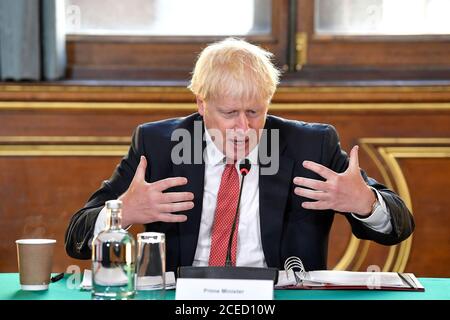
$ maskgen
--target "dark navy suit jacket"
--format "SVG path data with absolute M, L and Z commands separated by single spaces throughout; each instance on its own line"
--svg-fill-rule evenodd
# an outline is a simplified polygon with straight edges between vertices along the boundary
M 300 205 L 304 201 L 312 201 L 294 194 L 293 178 L 299 176 L 324 180 L 301 165 L 304 160 L 317 162 L 337 172 L 344 172 L 348 165 L 348 157 L 341 149 L 337 133 L 331 125 L 315 124 L 289 120 L 269 115 L 266 120 L 265 128 L 269 134 L 272 129 L 278 129 L 280 139 L 279 154 L 279 171 L 273 175 L 259 175 L 259 204 L 262 245 L 266 261 L 268 266 L 282 269 L 286 259 L 291 256 L 296 256 L 302 259 L 306 270 L 326 269 L 329 233 L 335 213 L 331 210 L 307 210 Z M 204 184 L 204 164 L 185 163 L 176 165 L 171 160 L 172 147 L 179 141 L 171 141 L 171 134 L 175 129 L 182 128 L 193 134 L 195 121 L 203 128 L 202 118 L 197 112 L 187 117 L 142 124 L 135 130 L 129 151 L 119 164 L 109 180 L 103 182 L 102 186 L 91 197 L 84 207 L 73 216 L 66 232 L 65 243 L 67 253 L 74 258 L 91 259 L 91 253 L 89 243 L 92 239 L 96 218 L 107 200 L 116 199 L 127 190 L 132 180 L 141 155 L 146 156 L 148 163 L 146 175 L 146 182 L 152 182 L 169 177 L 184 176 L 190 181 L 185 186 L 174 188 L 169 191 L 189 191 L 194 193 L 194 208 L 183 213 L 189 218 L 185 223 L 153 223 L 145 226 L 146 230 L 166 233 L 166 248 L 167 270 L 175 270 L 179 266 L 192 266 L 196 248 L 200 225 Z M 353 234 L 360 239 L 368 239 L 384 245 L 392 245 L 401 242 L 413 232 L 414 224 L 412 216 L 399 196 L 361 171 L 362 175 L 368 184 L 378 190 L 386 203 L 391 216 L 392 230 L 389 234 L 380 233 L 368 227 L 348 213 L 343 213 L 349 221 Z M 273 149 L 269 146 L 269 152 Z

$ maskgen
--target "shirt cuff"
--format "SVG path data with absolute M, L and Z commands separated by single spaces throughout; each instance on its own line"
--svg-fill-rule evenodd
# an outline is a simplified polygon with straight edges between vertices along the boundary
M 384 200 L 380 193 L 374 188 L 372 188 L 376 195 L 380 205 L 367 217 L 363 218 L 359 217 L 354 214 L 351 215 L 356 219 L 362 222 L 367 226 L 375 231 L 387 234 L 392 231 L 392 225 L 390 221 L 391 216 Z
M 106 206 L 104 206 L 97 217 L 94 229 L 94 237 L 96 236 L 102 231 L 106 228 L 107 224 L 107 215 Z

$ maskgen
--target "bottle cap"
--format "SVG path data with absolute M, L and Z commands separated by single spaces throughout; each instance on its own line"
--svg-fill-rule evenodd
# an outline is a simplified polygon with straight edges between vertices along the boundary
M 121 209 L 122 207 L 122 201 L 120 200 L 108 200 L 110 201 L 106 201 L 106 208 L 109 209 Z

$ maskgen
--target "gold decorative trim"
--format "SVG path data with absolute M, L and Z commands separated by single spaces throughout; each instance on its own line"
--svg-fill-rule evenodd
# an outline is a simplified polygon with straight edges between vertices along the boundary
M 394 245 L 389 248 L 388 256 L 387 256 L 386 260 L 382 269 L 382 272 L 386 272 L 390 271 L 395 257 L 397 246 L 398 245 Z
M 307 63 L 308 45 L 308 36 L 306 32 L 300 32 L 296 34 L 296 71 L 301 70 L 303 66 Z
M 370 245 L 370 241 L 365 240 L 361 242 L 363 243 L 363 244 L 357 259 L 352 269 L 354 271 L 359 271 L 368 253 Z
M 82 110 L 103 111 L 115 110 L 119 111 L 122 110 L 133 111 L 140 110 L 147 111 L 182 110 L 195 111 L 197 106 L 193 103 L 139 103 L 125 102 L 127 103 L 117 102 L 39 102 L 17 101 L 8 102 L 0 102 L 0 110 L 31 110 L 46 111 L 50 110 L 54 111 L 63 110 L 75 110 L 73 111 Z
M 334 270 L 347 270 L 354 258 L 356 254 L 357 250 L 359 246 L 360 240 L 355 237 L 352 234 L 352 236 L 345 252 L 339 262 L 335 265 Z
M 61 143 L 102 143 L 129 144 L 131 140 L 131 137 L 111 136 L 0 136 L 0 144 L 3 143 Z
M 0 145 L 0 156 L 8 157 L 21 156 L 124 156 L 128 149 L 128 147 L 113 145 L 22 145 L 18 146 L 14 145 Z
M 435 137 L 431 138 L 363 138 L 358 140 L 363 144 L 368 144 L 376 146 L 405 146 L 407 147 L 412 145 L 417 146 L 427 146 L 440 145 L 447 146 L 450 142 L 450 138 L 442 138 Z
M 450 147 L 426 147 L 426 149 L 423 147 L 387 147 L 383 149 L 385 153 L 390 155 L 394 158 L 445 158 L 450 157 Z
M 11 85 L 0 85 L 0 92 L 54 92 L 87 93 L 115 93 L 119 92 L 128 93 L 157 93 L 161 92 L 174 93 L 189 93 L 190 91 L 186 87 L 176 86 L 148 86 L 134 85 L 126 86 L 114 85 L 108 86 L 100 85 L 102 86 L 90 85 L 67 85 L 63 84 L 59 85 L 48 85 L 44 84 L 40 85 Z
M 280 86 L 277 90 L 277 92 L 284 93 L 425 93 L 450 93 L 450 86 L 346 86 L 335 87 L 333 86 L 309 87 L 294 87 Z
M 185 111 L 194 112 L 198 109 L 195 103 L 169 103 L 115 102 L 56 102 L 52 101 L 46 102 L 16 101 L 0 101 L 0 111 L 5 110 L 14 110 L 53 111 L 68 110 L 107 111 L 111 110 L 118 111 L 124 110 L 129 111 Z M 346 103 L 344 104 L 338 103 L 275 103 L 270 105 L 269 111 L 330 111 L 357 112 L 362 111 L 367 112 L 390 111 L 410 111 L 414 110 L 429 111 L 450 111 L 450 103 Z
M 364 138 L 359 141 L 363 148 L 374 162 L 381 173 L 387 186 L 392 189 L 396 189 L 408 208 L 413 213 L 412 202 L 407 183 L 399 163 L 397 159 L 406 158 L 450 158 L 450 138 Z M 411 248 L 413 235 L 397 246 L 391 246 L 382 271 L 390 271 L 393 263 L 392 271 L 397 272 L 403 272 L 406 266 Z M 398 247 L 397 258 L 394 262 L 395 253 Z M 382 165 L 380 159 L 384 162 L 385 166 Z
M 275 103 L 270 105 L 269 110 L 286 111 L 304 110 L 313 111 L 331 110 L 342 111 L 387 111 L 402 111 L 420 110 L 435 111 L 450 110 L 450 103 L 294 103 Z
M 379 153 L 384 159 L 394 178 L 398 191 L 399 196 L 402 198 L 411 213 L 413 213 L 412 203 L 406 180 L 399 165 L 399 164 L 394 156 L 388 152 L 387 148 L 379 147 Z M 403 272 L 405 268 L 408 259 L 413 236 L 411 236 L 400 244 L 398 250 L 397 259 L 393 267 L 393 272 Z M 388 187 L 393 188 L 392 185 Z
M 60 85 L 50 84 L 29 85 L 7 84 L 0 85 L 0 92 L 5 92 L 9 93 L 14 92 L 22 93 L 22 92 L 77 93 L 163 93 L 190 93 L 190 90 L 183 86 L 157 86 L 141 84 L 138 82 L 134 82 L 133 85 L 93 85 L 67 84 L 61 83 Z M 443 85 L 429 86 L 348 86 L 350 87 L 336 86 L 304 87 L 290 87 L 282 85 L 276 90 L 281 93 L 415 93 L 413 92 L 421 93 L 426 92 L 439 93 L 450 93 L 450 86 Z M 298 63 L 305 60 L 297 55 Z M 300 33 L 297 37 L 297 44 L 299 39 L 303 38 Z
M 124 156 L 128 150 L 130 141 L 130 137 L 116 137 L 86 136 L 0 136 L 0 156 L 8 157 L 21 156 Z
M 393 188 L 393 183 L 387 171 L 381 162 L 379 161 L 377 156 L 376 156 L 374 151 L 369 147 L 367 143 L 363 143 L 364 139 L 360 140 L 362 148 L 367 152 L 369 156 L 374 162 L 376 166 L 379 170 L 386 184 L 389 188 Z M 383 273 L 384 272 L 388 271 L 392 263 L 392 259 L 394 258 L 396 249 L 396 246 L 391 246 L 389 249 L 388 257 L 382 269 Z
M 362 149 L 366 151 L 371 159 L 373 160 L 376 166 L 380 172 L 384 180 L 387 185 L 392 186 L 393 184 L 390 177 L 382 163 L 380 162 L 375 154 L 375 152 L 369 147 L 369 143 L 363 141 L 365 141 L 364 139 L 360 139 Z

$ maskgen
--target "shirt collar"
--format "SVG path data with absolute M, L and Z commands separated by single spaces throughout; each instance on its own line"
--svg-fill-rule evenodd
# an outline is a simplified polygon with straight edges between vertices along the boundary
M 206 151 L 206 157 L 205 162 L 213 166 L 220 165 L 218 164 L 223 164 L 223 161 L 225 157 L 223 153 L 219 150 L 212 140 L 207 128 L 205 127 L 204 133 L 205 131 Z
M 225 155 L 219 150 L 212 140 L 207 128 L 205 127 L 204 133 L 205 131 L 206 151 L 206 157 L 205 162 L 213 166 L 224 164 Z M 246 158 L 249 160 L 252 165 L 258 165 L 258 156 L 259 144 L 257 144 L 252 150 Z M 237 163 L 240 163 L 241 158 Z

